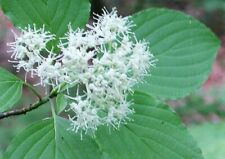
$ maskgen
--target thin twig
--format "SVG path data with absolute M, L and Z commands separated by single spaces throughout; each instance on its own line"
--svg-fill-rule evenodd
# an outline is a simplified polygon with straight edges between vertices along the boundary
M 6 112 L 0 113 L 0 119 L 3 119 L 11 116 L 15 116 L 19 115 L 26 114 L 26 113 L 31 111 L 48 102 L 49 100 L 49 98 L 46 98 L 44 101 L 42 98 L 42 100 L 31 105 L 26 107 L 20 108 L 22 109 L 17 109 Z
M 33 93 L 35 93 L 36 97 L 37 95 L 39 99 L 39 101 L 33 104 L 32 104 L 29 106 L 18 109 L 13 110 L 1 113 L 0 111 L 0 120 L 6 118 L 13 116 L 17 116 L 19 115 L 26 114 L 26 113 L 38 108 L 39 107 L 44 104 L 48 102 L 53 98 L 54 98 L 60 93 L 61 89 L 65 87 L 66 85 L 66 83 L 64 83 L 57 87 L 53 89 L 52 90 L 50 94 L 49 95 L 49 96 L 42 98 L 30 84 L 26 83 L 25 85 L 31 89 Z
M 20 109 L 17 109 L 1 113 L 0 111 L 0 120 L 6 118 L 13 116 L 17 116 L 19 115 L 26 114 L 26 113 L 38 108 L 39 107 L 44 104 L 48 102 L 51 99 L 57 96 L 58 93 L 55 91 L 51 93 L 48 97 L 42 98 L 37 102 L 33 104 L 29 105 L 31 106 L 24 107 Z

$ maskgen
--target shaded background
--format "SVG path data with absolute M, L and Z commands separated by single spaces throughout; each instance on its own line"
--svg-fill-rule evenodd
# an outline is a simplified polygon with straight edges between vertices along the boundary
M 183 99 L 176 101 L 167 101 L 177 112 L 189 128 L 193 136 L 195 137 L 203 151 L 203 153 L 206 159 L 224 159 L 225 153 L 225 84 L 225 8 L 225 0 L 92 0 L 92 10 L 96 13 L 101 14 L 103 6 L 110 10 L 113 7 L 117 7 L 119 14 L 126 16 L 147 8 L 154 7 L 161 7 L 179 10 L 195 17 L 212 29 L 222 41 L 222 47 L 215 62 L 211 75 L 208 80 L 200 90 Z M 3 120 L 0 121 L 0 159 L 2 158 L 2 153 L 15 135 L 33 122 L 48 116 L 51 114 L 48 106 L 42 106 L 42 107 L 26 115 Z M 24 75 L 24 72 L 16 73 L 15 70 L 8 61 L 10 55 L 6 53 L 7 51 L 7 47 L 6 43 L 14 40 L 11 30 L 15 30 L 13 26 L 0 11 L 0 66 L 5 68 L 16 74 L 23 79 Z M 24 96 L 20 104 L 23 105 L 31 103 L 35 100 L 32 96 L 29 91 L 25 89 L 24 92 Z M 37 79 L 30 79 L 27 80 L 31 83 L 37 83 Z M 38 89 L 44 93 L 43 87 Z

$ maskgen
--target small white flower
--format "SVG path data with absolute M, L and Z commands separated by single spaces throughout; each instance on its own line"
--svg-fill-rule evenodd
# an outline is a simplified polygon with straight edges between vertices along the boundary
M 132 72 L 137 78 L 142 76 L 147 73 L 150 68 L 150 67 L 155 65 L 155 61 L 153 56 L 150 52 L 148 48 L 148 43 L 142 42 L 136 42 L 138 43 L 134 44 L 132 51 L 133 53 L 130 57 L 129 65 L 132 67 Z
M 93 131 L 97 130 L 97 127 L 101 124 L 100 119 L 100 118 L 97 113 L 98 113 L 97 109 L 93 107 L 92 106 L 89 100 L 82 100 L 81 97 L 79 97 L 75 98 L 75 101 L 70 104 L 70 109 L 73 113 L 73 117 L 70 117 L 69 115 L 69 119 L 71 122 L 72 130 L 76 132 L 83 131 L 87 134 L 88 130 Z
M 124 17 L 118 16 L 118 14 L 116 8 L 113 8 L 111 13 L 110 13 L 105 9 L 103 9 L 103 14 L 101 15 L 96 15 L 95 20 L 97 21 L 93 23 L 93 26 L 89 25 L 86 26 L 91 29 L 99 38 L 100 44 L 102 44 L 115 40 L 117 40 L 117 36 L 123 36 L 132 33 L 131 30 L 131 28 L 135 25 L 133 25 L 132 21 L 129 20 L 129 17 Z
M 108 125 L 110 125 L 117 129 L 120 125 L 121 123 L 125 123 L 127 121 L 125 120 L 130 120 L 129 117 L 129 115 L 133 114 L 134 112 L 135 111 L 129 108 L 130 104 L 131 103 L 126 102 L 119 104 L 119 107 L 111 107 L 109 108 L 107 116 L 105 118 L 105 123 Z
M 66 47 L 62 45 L 60 47 L 62 51 L 63 55 L 63 56 L 61 59 L 63 66 L 64 69 L 66 73 L 64 74 L 68 77 L 64 78 L 68 80 L 69 81 L 64 81 L 64 82 L 76 84 L 83 83 L 88 80 L 90 73 L 89 71 L 90 63 L 92 59 L 95 55 L 96 54 L 92 51 L 87 52 L 88 47 L 81 45 L 83 46 L 79 46 L 75 44 L 76 45 L 69 45 Z M 69 35 L 68 38 L 68 42 L 69 44 L 73 43 L 69 37 L 73 35 Z
M 15 42 L 10 43 L 7 45 L 9 45 L 11 49 L 9 52 L 12 53 L 12 58 L 14 59 L 13 63 L 15 63 L 15 67 L 19 70 L 22 68 L 27 72 L 32 72 L 35 70 L 33 70 L 35 65 L 39 65 L 42 61 L 42 58 L 41 51 L 46 51 L 47 43 L 55 38 L 50 33 L 46 31 L 44 26 L 38 30 L 35 25 L 32 26 L 28 25 L 28 27 L 24 29 L 21 30 L 21 35 L 19 36 L 15 34 Z
M 57 61 L 57 55 L 56 57 L 53 53 L 49 53 L 49 56 L 47 58 L 43 58 L 42 61 L 37 67 L 35 71 L 36 74 L 39 78 L 40 76 L 40 85 L 46 86 L 44 85 L 48 84 L 47 85 L 57 86 L 59 83 L 59 81 L 62 77 L 63 72 L 61 63 Z

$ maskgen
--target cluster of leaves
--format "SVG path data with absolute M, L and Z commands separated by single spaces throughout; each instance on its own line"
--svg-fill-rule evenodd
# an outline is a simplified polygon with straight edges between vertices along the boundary
M 163 104 L 163 100 L 168 99 L 175 99 L 186 95 L 200 87 L 209 74 L 213 62 L 219 47 L 219 41 L 215 35 L 206 27 L 195 19 L 180 12 L 166 9 L 149 9 L 133 15 L 132 19 L 136 25 L 134 31 L 139 40 L 144 39 L 150 42 L 151 51 L 158 60 L 156 68 L 151 72 L 151 76 L 145 79 L 146 82 L 138 85 L 134 88 L 135 92 L 131 98 L 135 101 L 133 107 L 136 113 L 132 117 L 133 121 L 122 127 L 117 131 L 112 130 L 109 132 L 108 128 L 102 127 L 97 131 L 95 138 L 85 136 L 82 141 L 79 134 L 75 134 L 66 130 L 69 126 L 68 120 L 56 115 L 51 118 L 36 122 L 27 128 L 12 141 L 5 154 L 5 158 L 9 159 L 38 158 L 49 158 L 64 159 L 68 158 L 97 159 L 101 158 L 108 159 L 136 159 L 140 158 L 157 159 L 188 159 L 192 158 L 199 159 L 203 158 L 200 150 L 178 117 L 167 105 Z M 88 20 L 90 12 L 90 5 L 88 0 L 1 0 L 1 6 L 6 15 L 11 19 L 15 26 L 23 28 L 30 24 L 35 23 L 39 28 L 44 24 L 49 31 L 61 38 L 65 33 L 70 22 L 74 30 L 78 27 L 84 27 Z M 22 93 L 22 88 L 25 83 L 2 68 L 0 70 L 0 112 L 4 112 L 11 108 L 20 100 Z M 58 95 L 56 100 L 58 112 L 61 112 L 65 107 L 65 102 L 62 95 Z M 43 100 L 48 102 L 48 97 Z

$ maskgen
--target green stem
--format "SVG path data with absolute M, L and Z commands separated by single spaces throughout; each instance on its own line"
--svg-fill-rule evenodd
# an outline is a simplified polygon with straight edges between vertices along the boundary
M 54 103 L 53 99 L 48 100 L 50 101 L 51 110 L 52 112 L 52 116 L 55 117 L 56 116 L 56 112 Z
M 24 85 L 30 89 L 33 94 L 37 96 L 40 101 L 42 100 L 42 98 L 40 94 L 33 88 L 33 86 L 28 83 L 24 83 Z
M 51 91 L 50 89 L 50 94 L 54 95 L 52 94 L 58 94 L 59 92 L 64 90 L 64 88 L 67 84 L 68 83 L 63 83 L 53 89 Z
M 61 87 L 65 87 L 61 85 L 63 84 L 59 85 L 58 87 L 54 88 L 51 86 L 49 88 L 50 98 L 51 98 L 49 101 L 50 103 L 52 114 L 53 117 L 57 116 L 56 115 L 55 105 L 53 99 L 51 97 L 52 96 L 58 96 L 56 95 L 60 92 L 61 88 Z

